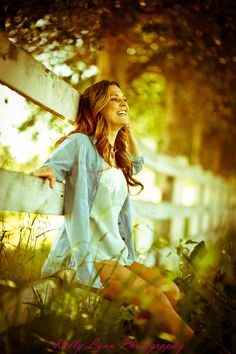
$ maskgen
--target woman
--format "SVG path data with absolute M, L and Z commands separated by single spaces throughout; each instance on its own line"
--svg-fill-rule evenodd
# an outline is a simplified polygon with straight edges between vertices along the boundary
M 186 325 L 175 311 L 174 307 L 179 297 L 179 292 L 176 285 L 161 275 L 157 268 L 150 268 L 137 262 L 135 258 L 131 221 L 129 190 L 131 186 L 143 188 L 142 184 L 132 176 L 142 170 L 143 158 L 135 140 L 130 124 L 128 114 L 129 108 L 125 97 L 117 82 L 103 80 L 87 88 L 80 98 L 75 129 L 67 136 L 60 139 L 54 152 L 42 166 L 30 174 L 49 179 L 51 188 L 56 181 L 66 181 L 64 222 L 61 227 L 47 259 L 42 268 L 41 277 L 47 277 L 58 276 L 62 278 L 68 268 L 74 271 L 74 286 L 89 286 L 93 292 L 101 288 L 105 297 L 114 300 L 122 299 L 123 303 L 137 305 L 141 315 L 148 312 L 152 317 L 158 329 L 171 334 L 177 339 L 187 342 L 193 336 L 193 331 Z

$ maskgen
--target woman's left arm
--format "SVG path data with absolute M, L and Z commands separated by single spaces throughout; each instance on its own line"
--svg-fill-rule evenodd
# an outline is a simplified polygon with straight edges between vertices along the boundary
M 142 154 L 137 144 L 135 136 L 132 128 L 130 124 L 130 123 L 127 125 L 126 125 L 128 136 L 128 151 L 131 155 L 135 155 L 137 157 L 142 157 Z
M 131 126 L 130 123 L 126 125 L 128 136 L 128 144 L 127 149 L 130 155 L 132 162 L 133 165 L 132 174 L 135 175 L 137 174 L 142 170 L 144 162 L 144 159 L 140 150 L 137 144 L 136 139 Z

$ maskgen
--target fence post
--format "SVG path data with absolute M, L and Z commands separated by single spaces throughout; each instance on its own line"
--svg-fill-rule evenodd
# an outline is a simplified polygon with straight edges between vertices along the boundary
M 171 245 L 176 245 L 178 242 L 180 238 L 184 238 L 185 228 L 185 219 L 184 217 L 176 216 L 178 217 L 173 216 L 171 221 L 170 228 L 170 241 Z M 183 203 L 183 193 L 185 185 L 185 181 L 183 178 L 179 177 L 175 177 L 173 180 L 172 192 L 172 196 L 171 200 L 172 204 L 181 206 Z M 176 160 L 178 160 L 180 167 L 184 169 L 184 168 L 188 167 L 188 162 L 187 158 L 180 156 L 182 157 L 177 157 Z
M 200 177 L 196 180 L 192 179 L 193 187 L 193 194 L 194 192 L 193 199 L 191 205 L 188 206 L 196 208 L 196 212 L 191 214 L 189 221 L 188 237 L 193 238 L 191 239 L 197 240 L 201 237 L 203 229 L 204 207 L 204 200 L 205 186 L 203 182 L 202 183 L 202 179 L 204 176 L 204 172 L 201 166 L 197 165 L 196 166 L 192 166 L 192 170 L 193 176 L 197 176 Z

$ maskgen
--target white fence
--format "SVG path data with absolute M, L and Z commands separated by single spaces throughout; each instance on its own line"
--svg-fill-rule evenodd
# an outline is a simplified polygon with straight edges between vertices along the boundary
M 158 154 L 141 143 L 141 149 L 145 157 L 146 166 L 143 172 L 141 172 L 141 180 L 146 181 L 144 193 L 134 198 L 134 212 L 137 223 L 141 223 L 141 229 L 138 233 L 138 239 L 146 239 L 146 242 L 137 242 L 138 249 L 142 252 L 150 248 L 150 245 L 161 237 L 169 237 L 169 241 L 170 246 L 176 246 L 181 238 L 196 241 L 204 240 L 211 242 L 224 235 L 231 227 L 235 227 L 236 219 L 236 185 L 235 180 L 227 181 L 223 178 L 203 169 L 201 166 L 196 166 L 190 165 L 185 157 L 172 157 Z
M 222 178 L 204 170 L 199 166 L 190 166 L 185 158 L 176 158 L 160 155 L 140 143 L 145 159 L 146 167 L 139 177 L 145 183 L 145 191 L 139 196 L 133 198 L 134 210 L 134 216 L 139 226 L 137 245 L 139 249 L 146 248 L 155 240 L 155 235 L 170 235 L 170 244 L 175 245 L 181 237 L 189 237 L 196 240 L 200 238 L 210 239 L 225 233 L 228 228 L 234 223 L 236 206 L 236 187 L 235 182 L 227 182 Z M 17 47 L 0 33 L 0 82 L 6 85 L 45 109 L 67 120 L 74 121 L 79 97 L 78 92 L 68 84 L 57 77 L 23 50 Z M 59 215 L 63 214 L 63 207 L 64 185 L 58 183 L 53 190 L 48 186 L 47 181 L 31 176 L 20 173 L 0 170 L 0 209 Z M 159 231 L 155 231 L 158 226 L 158 222 L 163 224 Z

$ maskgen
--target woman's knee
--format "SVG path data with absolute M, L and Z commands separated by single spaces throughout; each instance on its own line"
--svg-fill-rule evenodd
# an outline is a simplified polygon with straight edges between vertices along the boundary
M 172 306 L 176 305 L 176 304 L 180 298 L 180 292 L 178 286 L 172 281 L 162 275 L 161 274 L 159 268 L 155 267 L 151 267 L 141 264 L 137 262 L 134 262 L 131 266 L 127 267 L 132 271 L 135 272 L 137 275 L 143 279 L 156 287 L 164 293 L 170 302 Z
M 179 299 L 179 290 L 176 284 L 170 282 L 169 287 L 167 293 L 138 277 L 133 278 L 133 273 L 131 278 L 129 278 L 128 281 L 118 277 L 110 276 L 104 283 L 105 286 L 103 296 L 112 301 L 120 301 L 126 304 L 132 303 L 139 306 L 143 310 L 148 309 L 151 304 L 154 303 L 158 304 L 158 307 L 164 309 L 170 306 L 174 307 Z

